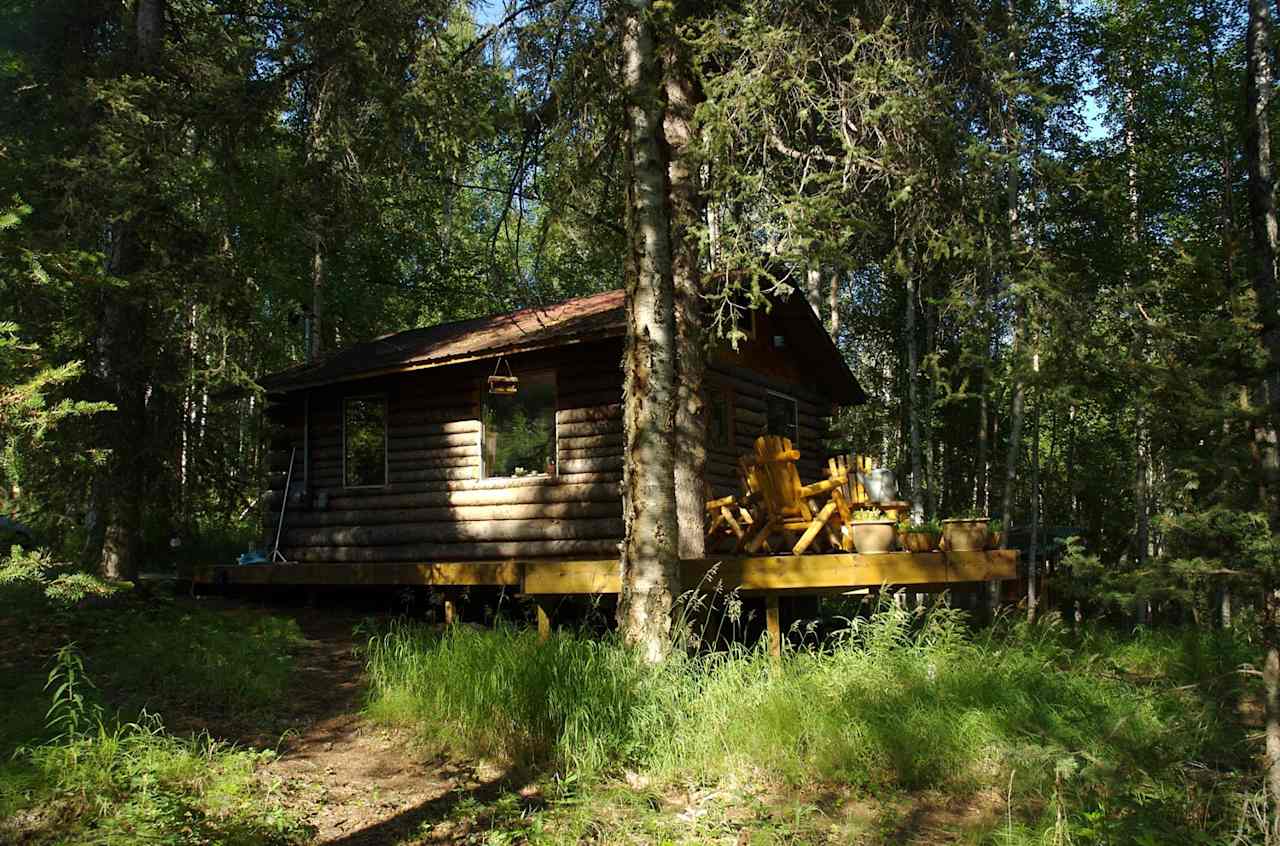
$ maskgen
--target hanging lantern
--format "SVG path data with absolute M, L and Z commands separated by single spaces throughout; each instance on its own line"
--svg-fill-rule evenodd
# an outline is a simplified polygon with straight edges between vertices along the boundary
M 494 374 L 487 378 L 489 394 L 502 395 L 509 395 L 517 393 L 519 380 L 512 372 L 509 363 L 501 356 L 495 367 Z M 500 375 L 500 369 L 506 365 L 507 375 Z

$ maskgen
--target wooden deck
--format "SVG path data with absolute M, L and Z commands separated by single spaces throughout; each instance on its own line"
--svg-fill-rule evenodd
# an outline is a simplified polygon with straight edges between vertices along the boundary
M 728 556 L 681 561 L 682 590 L 705 592 L 737 592 L 766 597 L 766 627 L 773 655 L 781 654 L 779 599 L 781 595 L 841 593 L 854 590 L 884 587 L 911 587 L 921 591 L 941 590 L 953 585 L 1016 578 L 1017 551 L 990 550 L 977 552 L 886 553 L 871 555 L 848 553 L 789 555 Z M 527 560 L 414 563 L 227 565 L 198 566 L 193 573 L 194 584 L 219 585 L 365 586 L 429 586 L 445 590 L 476 586 L 511 587 L 535 598 L 539 633 L 544 638 L 550 635 L 552 597 L 618 594 L 620 583 L 618 559 L 531 559 Z M 454 596 L 446 594 L 445 621 L 453 622 Z
M 843 553 L 792 555 L 728 556 L 681 561 L 683 588 L 758 593 L 822 593 L 883 586 L 935 587 L 1016 577 L 1016 550 L 990 550 L 978 552 L 889 553 L 870 555 Z M 532 559 L 524 560 L 414 563 L 298 563 L 267 565 L 206 565 L 195 568 L 193 579 L 197 585 L 400 586 L 417 585 L 439 587 L 499 586 L 516 588 L 523 593 L 538 596 L 617 594 L 619 590 L 618 559 Z

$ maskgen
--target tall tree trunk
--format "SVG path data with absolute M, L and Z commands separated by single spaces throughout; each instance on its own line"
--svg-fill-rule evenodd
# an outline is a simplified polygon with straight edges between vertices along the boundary
M 917 523 L 922 522 L 924 517 L 923 465 L 921 435 L 921 414 L 918 384 L 919 355 L 916 334 L 916 294 L 917 278 L 913 270 L 907 273 L 903 332 L 906 346 L 907 371 L 908 417 L 907 423 L 909 444 L 911 507 L 912 520 Z
M 311 271 L 311 299 L 309 321 L 309 329 L 307 335 L 308 348 L 305 357 L 309 360 L 317 359 L 323 351 L 322 333 L 324 321 L 325 286 L 323 238 L 320 232 L 321 222 L 317 215 L 313 219 L 313 235 Z
M 1038 576 L 1038 551 L 1040 511 L 1039 494 L 1040 476 L 1040 402 L 1037 398 L 1034 420 L 1032 445 L 1031 510 L 1031 521 L 1028 560 L 1027 617 L 1029 623 L 1036 623 L 1039 601 L 1037 580 Z
M 830 279 L 828 295 L 829 321 L 829 333 L 833 339 L 837 339 L 840 326 L 839 301 L 839 283 L 841 275 L 839 271 L 833 271 Z
M 1131 284 L 1138 285 L 1146 279 L 1146 260 L 1141 254 L 1142 246 L 1141 217 L 1139 205 L 1139 176 L 1136 144 L 1137 118 L 1135 85 L 1138 73 L 1131 71 L 1129 84 L 1125 92 L 1125 113 L 1124 142 L 1126 157 L 1126 189 L 1128 204 L 1128 229 L 1127 234 L 1131 265 L 1134 269 L 1130 279 Z M 1135 400 L 1134 550 L 1136 567 L 1146 567 L 1150 545 L 1150 461 L 1148 451 L 1147 417 L 1142 387 L 1138 387 Z M 1144 364 L 1147 357 L 1146 331 L 1143 321 L 1139 318 L 1137 332 L 1138 339 L 1135 360 Z M 1140 616 L 1144 616 L 1145 600 L 1140 599 Z
M 676 407 L 675 328 L 669 223 L 665 195 L 666 169 L 660 142 L 661 112 L 650 0 L 629 0 L 622 6 L 622 59 L 628 123 L 628 230 L 630 237 L 624 382 L 624 434 L 628 457 L 624 479 L 624 515 L 626 532 L 622 551 L 619 626 L 626 641 L 636 647 L 647 661 L 660 661 L 670 649 L 671 611 L 678 585 L 678 523 L 674 481 L 675 465 L 673 433 Z
M 822 270 L 819 264 L 811 264 L 806 268 L 805 285 L 805 296 L 808 303 L 821 320 L 822 290 Z
M 1007 284 L 1011 290 L 1015 314 L 1010 367 L 1014 384 L 1001 516 L 1006 534 L 1011 530 L 1018 461 L 1021 451 L 1021 432 L 1023 423 L 1024 383 L 1020 360 L 1021 344 L 1026 329 L 1027 307 L 1019 287 L 1018 252 L 1021 244 L 1020 201 L 1021 176 L 1020 147 L 1017 122 L 1013 103 L 1010 98 L 1005 104 L 1003 139 L 1009 159 L 1006 186 L 1007 220 Z M 1014 12 L 1012 0 L 1006 1 L 1010 39 L 1014 37 Z M 1015 69 L 1018 65 L 1018 51 L 1011 43 L 1009 66 Z
M 677 404 L 676 417 L 675 490 L 679 527 L 679 553 L 682 558 L 701 558 L 705 550 L 705 510 L 706 430 L 703 385 L 706 361 L 701 271 L 697 230 L 705 208 L 695 163 L 691 159 L 693 140 L 692 118 L 699 96 L 691 71 L 672 36 L 663 62 L 666 108 L 663 127 L 669 160 L 668 169 L 673 284 L 677 346 Z
M 95 506 L 105 512 L 97 563 L 99 572 L 109 579 L 135 580 L 138 571 L 145 481 L 144 462 L 148 460 L 146 413 L 147 384 L 138 339 L 145 336 L 145 306 L 135 300 L 133 292 L 126 287 L 107 292 L 100 331 L 100 376 L 116 408 L 111 417 L 112 455 L 106 480 L 94 480 Z M 142 74 L 151 73 L 162 52 L 165 9 L 165 0 L 138 0 L 133 21 L 137 71 Z M 138 234 L 138 220 L 122 224 L 112 232 L 112 247 L 109 268 L 113 276 L 128 279 L 144 269 L 146 262 L 145 248 Z
M 1273 80 L 1270 58 L 1270 5 L 1268 0 L 1250 0 L 1247 36 L 1247 120 L 1246 153 L 1249 175 L 1249 208 L 1253 254 L 1252 281 L 1259 305 L 1262 341 L 1269 359 L 1262 391 L 1266 412 L 1254 438 L 1259 476 L 1273 532 L 1280 530 L 1280 511 L 1277 507 L 1275 437 L 1275 411 L 1280 380 L 1280 316 L 1277 311 L 1276 261 L 1278 234 L 1269 127 L 1269 109 Z M 1263 637 L 1266 651 L 1264 664 L 1266 759 L 1267 783 L 1275 815 L 1271 825 L 1280 829 L 1280 639 L 1277 635 L 1274 591 L 1266 590 Z
M 922 418 L 925 491 L 925 510 L 930 517 L 936 517 L 938 510 L 938 470 L 935 452 L 935 442 L 933 422 L 935 397 L 932 375 L 924 377 Z M 926 361 L 934 354 L 936 341 L 936 321 L 935 310 L 926 297 L 922 306 L 925 320 L 925 343 L 924 352 Z

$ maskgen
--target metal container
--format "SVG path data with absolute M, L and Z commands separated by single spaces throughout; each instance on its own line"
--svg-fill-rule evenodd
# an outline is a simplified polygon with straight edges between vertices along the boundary
M 891 470 L 884 468 L 878 468 L 866 474 L 859 473 L 858 478 L 866 491 L 868 499 L 872 502 L 891 502 L 897 500 L 897 488 L 895 476 Z

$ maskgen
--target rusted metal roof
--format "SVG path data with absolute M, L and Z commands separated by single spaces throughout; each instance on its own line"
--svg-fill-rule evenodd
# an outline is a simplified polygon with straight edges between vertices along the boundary
M 615 290 L 542 307 L 528 308 L 508 313 L 404 331 L 336 351 L 321 359 L 261 378 L 258 383 L 269 393 L 282 393 L 390 373 L 430 368 L 623 335 L 625 327 L 625 291 Z M 797 294 L 773 304 L 792 338 L 794 348 L 804 356 L 823 390 L 835 403 L 856 404 L 866 400 L 861 388 L 809 305 Z

